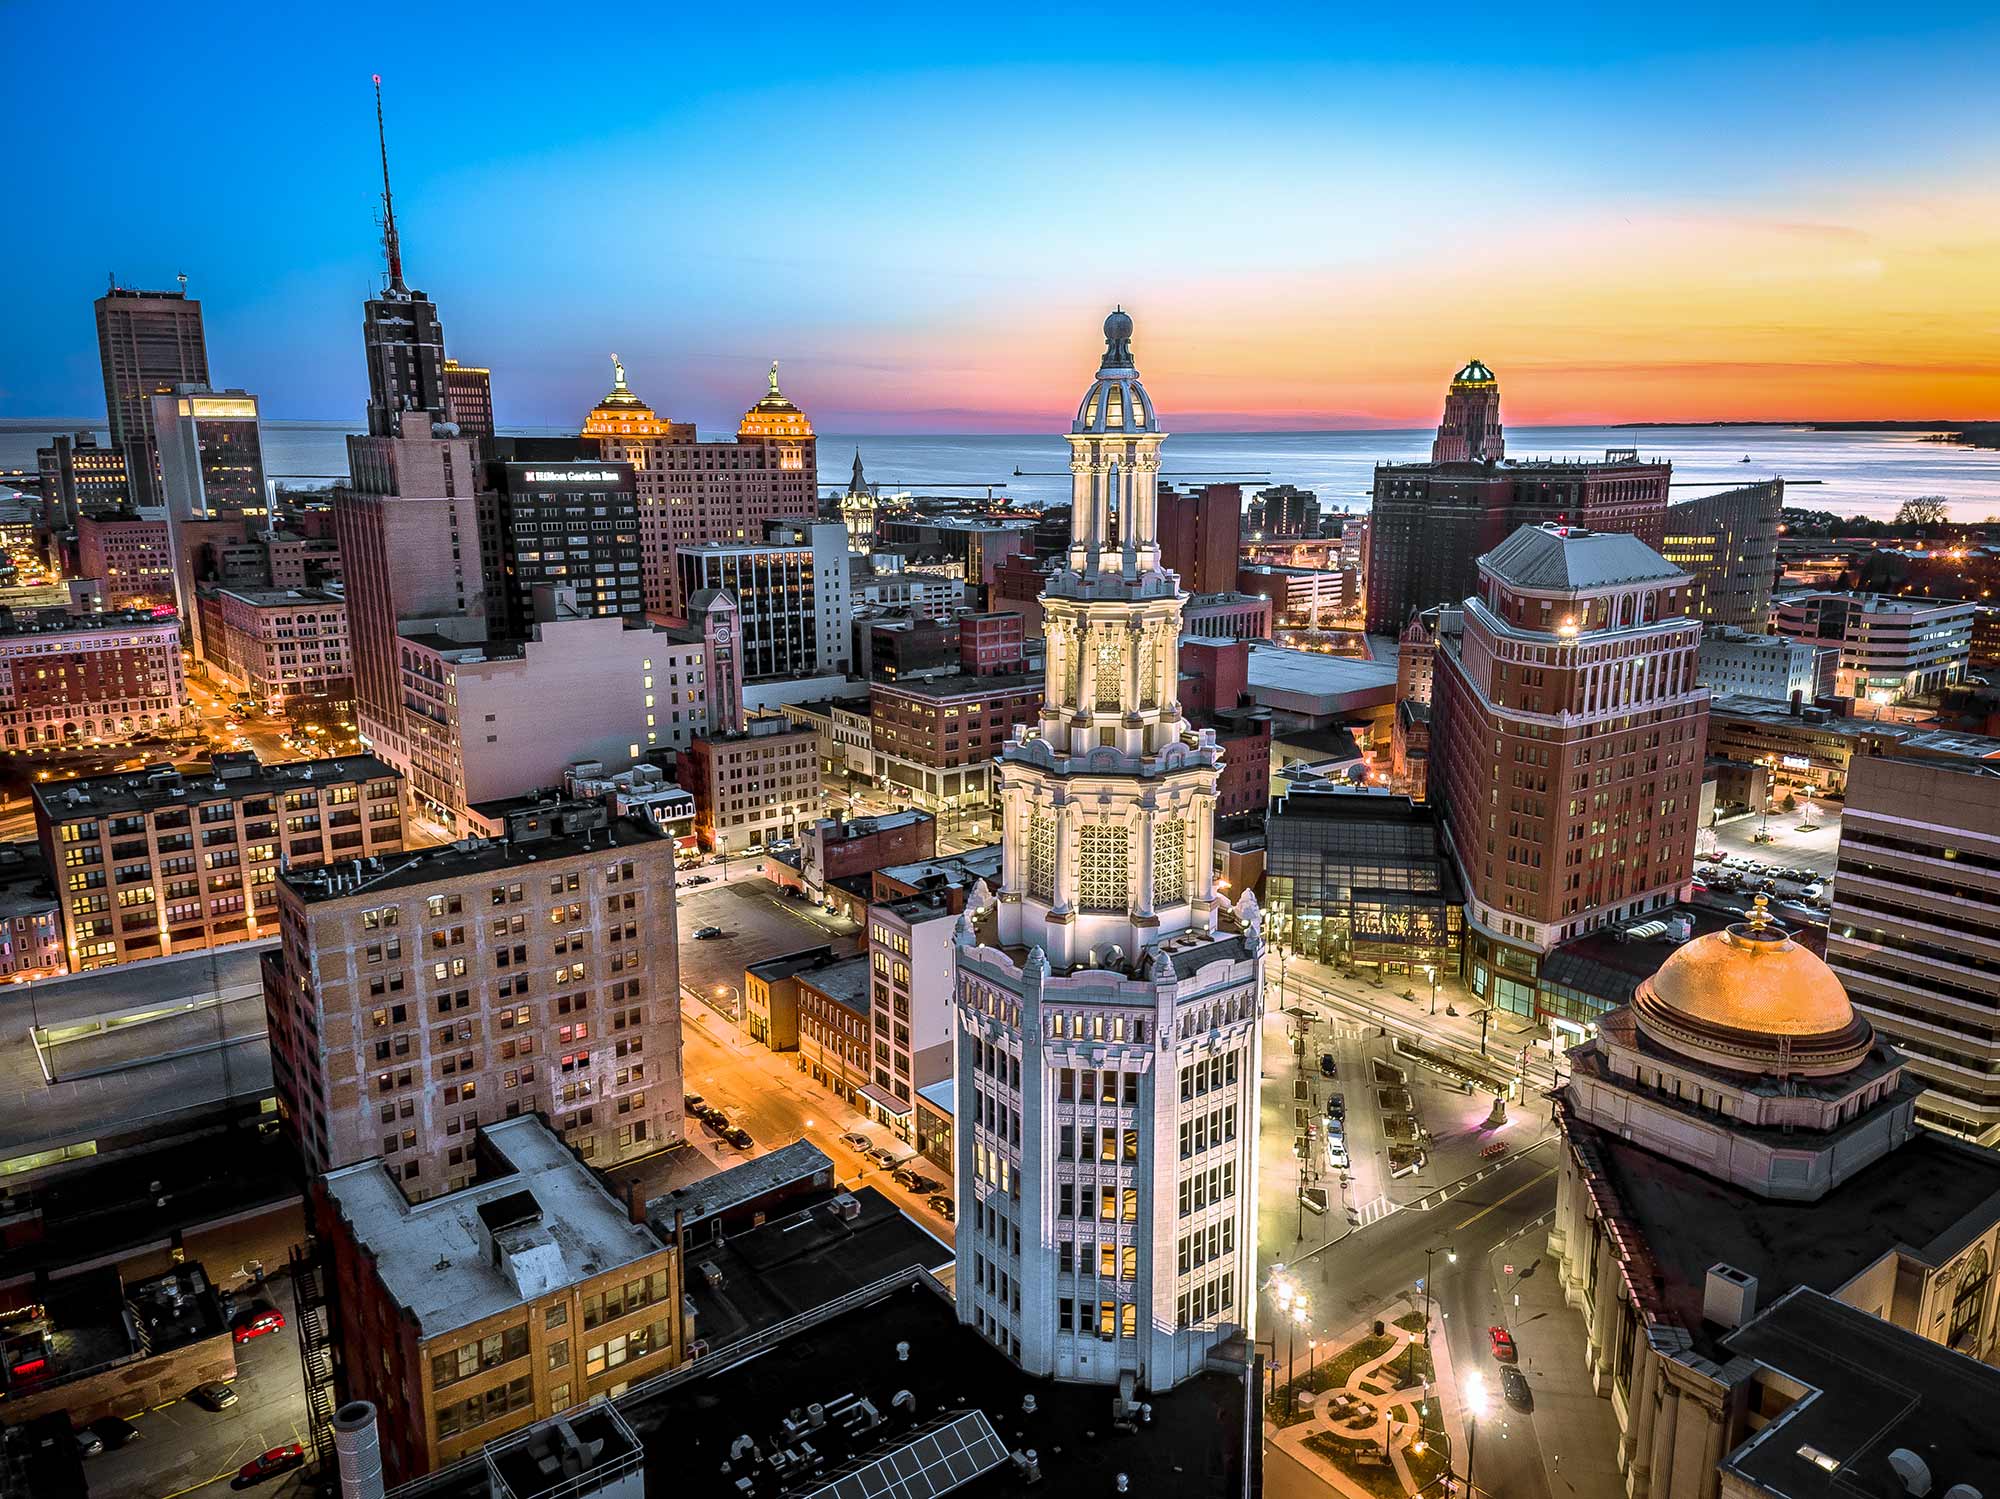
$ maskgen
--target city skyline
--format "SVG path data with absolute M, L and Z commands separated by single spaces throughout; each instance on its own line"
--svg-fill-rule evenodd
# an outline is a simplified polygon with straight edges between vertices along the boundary
M 826 430 L 1046 431 L 1103 304 L 1124 303 L 1152 333 L 1143 357 L 1183 431 L 1425 426 L 1449 371 L 1478 356 L 1506 381 L 1509 425 L 1620 420 L 1982 417 L 2000 396 L 1978 284 L 2000 243 L 2000 201 L 1989 190 L 1993 106 L 1983 95 L 2000 30 L 1970 12 L 1888 20 L 1834 12 L 1678 16 L 1671 36 L 1636 38 L 1586 14 L 1551 8 L 1503 31 L 1469 8 L 1413 39 L 1391 24 L 1271 14 L 1217 33 L 1172 7 L 1116 38 L 1115 64 L 1092 65 L 1069 19 L 874 12 L 865 20 L 691 18 L 672 35 L 634 31 L 590 67 L 545 62 L 506 22 L 456 38 L 451 69 L 409 69 L 367 24 L 315 16 L 310 35 L 238 24 L 223 7 L 157 39 L 162 81 L 199 65 L 239 80 L 206 100 L 201 161 L 116 194 L 83 194 L 16 245 L 28 285 L 0 417 L 89 418 L 101 402 L 85 307 L 113 270 L 123 285 L 170 288 L 181 271 L 204 306 L 219 380 L 259 392 L 272 417 L 342 419 L 360 410 L 364 374 L 348 354 L 354 302 L 380 285 L 371 72 L 382 71 L 408 279 L 436 300 L 454 351 L 492 369 L 502 425 L 576 424 L 604 389 L 607 350 L 618 349 L 646 401 L 709 429 L 734 423 L 777 357 L 791 393 Z M 111 117 L 78 115 L 44 70 L 19 83 L 28 189 L 57 198 L 121 148 Z M 1104 90 L 1117 92 L 1136 172 L 1097 188 Z M 59 55 L 85 41 L 67 16 L 12 13 L 22 55 Z M 1431 40 L 1474 28 L 1473 60 Z

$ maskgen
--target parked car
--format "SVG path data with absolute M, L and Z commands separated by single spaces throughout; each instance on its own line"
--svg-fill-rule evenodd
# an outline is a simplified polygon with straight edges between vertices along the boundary
M 898 1165 L 899 1157 L 890 1149 L 878 1147 L 865 1152 L 871 1160 L 884 1169 L 892 1170 Z
M 796 901 L 804 901 L 807 897 L 802 887 L 792 886 L 787 886 L 784 891 L 787 898 Z
M 1350 1163 L 1344 1140 L 1337 1135 L 1329 1134 L 1325 1146 L 1325 1157 L 1328 1168 L 1334 1170 L 1346 1170 Z
M 268 1450 L 243 1465 L 232 1482 L 232 1487 L 241 1490 L 305 1464 L 305 1453 L 302 1445 L 296 1442 Z
M 931 1210 L 948 1222 L 955 1221 L 955 1201 L 949 1194 L 934 1194 L 927 1199 L 927 1204 Z
M 692 935 L 697 940 L 708 940 L 723 937 L 723 932 L 721 928 L 712 925 L 708 925 L 697 928 Z
M 1330 1118 L 1338 1120 L 1345 1120 L 1346 1106 L 1343 1094 L 1336 1092 L 1329 1097 L 1327 1104 L 1327 1113 Z
M 680 886 L 689 887 L 701 886 L 712 882 L 713 877 L 705 875 L 696 875 L 679 882 Z
M 733 1126 L 726 1113 L 720 1109 L 709 1108 L 701 1115 L 705 1127 L 719 1136 L 725 1136 Z
M 283 1313 L 268 1303 L 256 1303 L 238 1312 L 232 1322 L 232 1332 L 235 1343 L 241 1345 L 258 1337 L 283 1329 L 286 1323 Z
M 706 1104 L 702 1095 L 692 1093 L 684 1094 L 684 1110 L 686 1114 L 699 1118 Z
M 1333 1078 L 1337 1076 L 1337 1061 L 1332 1053 L 1322 1053 L 1319 1059 L 1319 1066 L 1322 1077 Z
M 873 1148 L 871 1139 L 857 1131 L 849 1131 L 839 1136 L 840 1142 L 859 1152 L 865 1153 Z
M 1492 1326 L 1488 1328 L 1493 1356 L 1497 1361 L 1510 1364 L 1516 1362 L 1518 1356 L 1515 1343 L 1507 1329 L 1499 1326 Z
M 117 1450 L 123 1447 L 141 1435 L 137 1427 L 130 1422 L 114 1416 L 107 1416 L 89 1423 L 89 1431 L 99 1439 L 104 1449 Z
M 74 1433 L 79 1455 L 85 1458 L 93 1457 L 102 1453 L 105 1445 L 101 1437 L 87 1427 Z
M 1523 1412 L 1532 1412 L 1534 1405 L 1532 1392 L 1526 1377 L 1519 1368 L 1511 1364 L 1504 1364 L 1501 1369 L 1502 1393 L 1508 1404 Z
M 750 1149 L 754 1144 L 754 1140 L 748 1131 L 738 1125 L 727 1130 L 723 1137 L 734 1147 L 740 1149 Z
M 222 1381 L 210 1381 L 197 1385 L 190 1393 L 190 1399 L 209 1411 L 221 1411 L 238 1403 L 238 1395 L 231 1385 Z
M 907 1190 L 917 1194 L 928 1194 L 936 1191 L 940 1185 L 937 1180 L 908 1167 L 895 1169 L 892 1175 L 892 1179 Z
M 1805 885 L 1800 894 L 1803 899 L 1813 902 L 1818 902 L 1826 894 L 1824 885 L 1815 882 Z

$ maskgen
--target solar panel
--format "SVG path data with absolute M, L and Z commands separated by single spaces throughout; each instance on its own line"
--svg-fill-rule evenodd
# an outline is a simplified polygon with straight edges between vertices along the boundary
M 806 1494 L 801 1499 L 938 1499 L 1007 1461 L 1007 1452 L 983 1411 L 973 1411 L 953 1417 L 915 1436 L 900 1447 L 842 1472 Z

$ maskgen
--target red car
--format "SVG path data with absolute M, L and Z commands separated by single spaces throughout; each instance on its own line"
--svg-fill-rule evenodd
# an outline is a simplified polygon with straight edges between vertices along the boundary
M 1488 1328 L 1492 1351 L 1496 1360 L 1505 1363 L 1514 1363 L 1518 1357 L 1514 1341 L 1505 1327 L 1493 1326 Z
M 293 1443 L 269 1450 L 242 1466 L 232 1484 L 234 1488 L 248 1487 L 302 1465 L 305 1461 L 305 1451 L 301 1444 Z
M 283 1329 L 286 1324 L 283 1313 L 268 1304 L 248 1308 L 238 1313 L 232 1324 L 233 1341 L 239 1345 L 266 1334 Z

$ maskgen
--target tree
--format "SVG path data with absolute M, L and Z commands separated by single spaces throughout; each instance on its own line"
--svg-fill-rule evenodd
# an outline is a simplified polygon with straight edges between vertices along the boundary
M 1787 791 L 1781 802 L 1782 809 L 1787 812 L 1797 811 L 1798 801 L 1796 794 L 1791 791 Z
M 1947 520 L 1947 505 L 1944 497 L 1933 495 L 1912 498 L 1902 502 L 1896 516 L 1896 524 L 1900 527 L 1920 527 L 1944 525 Z

